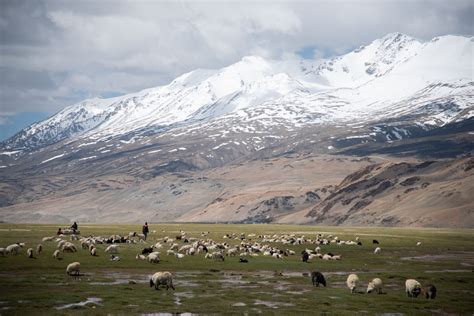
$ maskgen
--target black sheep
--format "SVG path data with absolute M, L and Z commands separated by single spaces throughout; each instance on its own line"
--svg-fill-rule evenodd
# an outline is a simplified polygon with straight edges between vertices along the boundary
M 309 258 L 309 254 L 305 251 L 303 251 L 302 256 L 302 261 L 304 262 L 308 262 Z
M 322 273 L 314 271 L 311 274 L 311 278 L 313 286 L 319 286 L 319 284 L 322 284 L 325 288 L 326 286 L 326 281 Z
M 375 240 L 374 238 L 373 243 L 374 244 L 379 244 L 378 240 Z
M 434 285 L 430 284 L 425 288 L 425 295 L 426 299 L 435 299 L 437 291 L 436 287 Z
M 239 262 L 242 263 L 248 263 L 248 260 L 245 258 L 239 258 Z
M 153 252 L 153 247 L 147 247 L 143 249 L 142 252 L 143 255 L 149 254 Z

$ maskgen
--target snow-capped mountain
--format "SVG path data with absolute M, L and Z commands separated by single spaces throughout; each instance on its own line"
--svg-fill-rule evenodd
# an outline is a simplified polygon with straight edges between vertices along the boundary
M 420 107 L 411 107 L 412 103 L 449 101 L 452 105 L 448 109 L 425 112 L 417 123 L 439 126 L 451 121 L 471 117 L 474 113 L 472 109 L 473 39 L 460 36 L 441 36 L 425 43 L 403 34 L 393 33 L 342 56 L 323 62 L 310 63 L 296 60 L 283 61 L 267 60 L 254 56 L 245 57 L 237 63 L 218 70 L 195 70 L 178 77 L 168 85 L 144 90 L 140 92 L 109 99 L 90 99 L 68 107 L 47 120 L 30 126 L 2 144 L 4 150 L 25 152 L 38 149 L 65 139 L 69 141 L 82 138 L 105 139 L 143 130 L 163 131 L 199 122 L 208 123 L 227 116 L 235 117 L 241 115 L 244 121 L 247 117 L 245 113 L 261 112 L 276 120 L 285 120 L 289 125 L 302 123 L 301 115 L 305 123 L 364 121 L 392 116 L 394 107 L 397 113 L 406 114 L 413 110 L 420 115 Z M 252 115 L 254 120 L 263 117 Z
M 460 220 L 447 226 L 471 226 L 474 219 L 464 220 L 472 209 L 472 199 L 466 198 L 472 190 L 472 159 L 464 155 L 474 153 L 474 121 L 473 38 L 447 35 L 424 42 L 395 32 L 344 55 L 328 60 L 270 60 L 251 55 L 225 68 L 213 70 L 198 69 L 182 75 L 167 85 L 109 99 L 90 99 L 68 107 L 46 120 L 32 125 L 0 145 L 0 221 L 51 222 L 78 220 L 83 222 L 138 221 L 214 221 L 261 222 L 276 221 L 298 223 L 317 221 L 322 217 L 327 223 L 372 223 L 410 225 L 444 225 L 444 215 L 431 222 L 431 210 L 439 215 L 454 210 Z M 349 195 L 339 183 L 352 172 L 355 183 L 367 168 L 374 171 L 371 185 Z M 425 163 L 415 164 L 413 160 L 459 157 L 455 162 L 440 163 L 438 168 L 424 169 Z M 423 212 L 417 215 L 411 208 L 414 198 Z M 337 218 L 326 212 L 334 203 L 339 214 Z M 364 213 L 364 222 L 356 221 L 354 210 Z M 445 174 L 457 174 L 447 184 Z M 383 211 L 390 207 L 393 212 L 387 216 Z M 415 183 L 408 189 L 404 185 L 406 181 Z M 387 170 L 382 179 L 378 173 Z
M 412 123 L 427 129 L 474 116 L 473 101 L 473 38 L 449 35 L 435 38 L 427 42 L 422 42 L 403 34 L 393 33 L 344 55 L 322 62 L 313 62 L 294 60 L 279 61 L 253 56 L 246 57 L 234 64 L 218 70 L 208 70 L 198 69 L 182 75 L 167 85 L 109 99 L 90 99 L 68 107 L 45 121 L 34 124 L 2 143 L 3 151 L 22 153 L 36 150 L 63 140 L 71 141 L 83 139 L 101 140 L 120 137 L 137 132 L 141 134 L 159 133 L 196 124 L 214 125 L 228 118 L 232 118 L 232 125 L 267 122 L 266 127 L 284 123 L 285 128 L 320 123 L 343 124 L 349 122 L 365 123 L 400 116 L 412 116 L 418 118 Z

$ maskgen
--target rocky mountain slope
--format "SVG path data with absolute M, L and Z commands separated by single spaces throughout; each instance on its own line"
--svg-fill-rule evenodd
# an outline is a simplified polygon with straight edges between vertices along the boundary
M 340 57 L 323 61 L 290 60 L 278 61 L 249 56 L 234 64 L 218 70 L 198 69 L 179 77 L 168 85 L 110 99 L 90 99 L 71 106 L 44 121 L 34 124 L 0 144 L 0 221 L 67 221 L 77 217 L 82 221 L 141 221 L 144 216 L 147 220 L 162 221 L 279 221 L 343 224 L 358 223 L 350 216 L 341 222 L 341 214 L 328 217 L 307 216 L 307 208 L 317 208 L 316 203 L 331 203 L 326 200 L 347 174 L 382 159 L 401 164 L 400 158 L 412 164 L 412 159 L 452 158 L 474 152 L 474 120 L 473 39 L 460 36 L 443 36 L 424 42 L 395 32 Z M 232 179 L 211 177 L 206 174 L 251 165 L 250 172 L 261 172 L 272 159 L 283 162 L 278 179 L 285 184 L 277 191 L 271 182 L 264 188 L 234 197 L 231 193 L 240 188 Z M 330 162 L 321 159 L 330 153 L 344 162 L 324 186 L 297 170 L 300 178 L 292 181 L 288 167 L 303 157 L 311 157 L 325 168 L 333 169 Z M 368 223 L 409 225 L 417 223 L 405 220 L 386 222 L 367 219 Z M 236 215 L 228 203 L 243 205 Z M 311 176 L 317 178 L 325 174 L 322 169 Z M 222 195 L 221 188 L 229 188 L 229 195 Z M 365 160 L 349 156 L 372 156 Z M 374 201 L 366 207 L 373 208 L 378 203 Z M 350 212 L 350 208 L 340 208 L 340 212 Z M 252 187 L 248 181 L 241 187 Z M 306 188 L 296 190 L 291 185 Z M 275 177 L 276 170 L 267 176 Z

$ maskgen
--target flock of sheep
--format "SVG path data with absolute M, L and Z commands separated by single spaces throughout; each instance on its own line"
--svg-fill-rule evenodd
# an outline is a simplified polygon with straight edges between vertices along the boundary
M 357 236 L 355 240 L 341 240 L 331 235 L 318 234 L 314 240 L 303 236 L 298 237 L 293 234 L 285 235 L 278 235 L 234 234 L 227 234 L 223 236 L 223 240 L 241 240 L 237 245 L 231 245 L 227 242 L 217 242 L 208 237 L 209 232 L 201 232 L 200 238 L 188 236 L 186 232 L 180 230 L 180 234 L 173 238 L 169 237 L 160 238 L 155 244 L 145 248 L 135 256 L 137 260 L 145 260 L 151 263 L 160 263 L 160 252 L 155 250 L 167 247 L 166 254 L 181 259 L 187 256 L 196 256 L 203 253 L 205 258 L 224 262 L 226 257 L 239 257 L 239 262 L 248 263 L 247 257 L 268 256 L 278 259 L 296 255 L 295 251 L 286 247 L 292 245 L 317 245 L 314 249 L 307 248 L 301 252 L 301 258 L 304 263 L 312 259 L 317 258 L 324 260 L 342 260 L 342 256 L 330 253 L 321 253 L 321 246 L 332 244 L 355 246 L 363 245 Z M 76 234 L 70 234 L 70 241 L 65 240 L 66 235 L 60 235 L 56 237 L 44 237 L 41 242 L 57 242 L 57 248 L 51 256 L 55 259 L 62 260 L 61 253 L 74 253 L 79 251 L 73 241 L 79 242 L 82 249 L 87 250 L 91 256 L 97 256 L 96 244 L 108 244 L 104 252 L 110 255 L 110 260 L 119 262 L 119 244 L 123 243 L 127 244 L 146 243 L 144 235 L 132 232 L 127 236 L 113 235 L 108 237 L 92 236 L 79 238 Z M 421 285 L 417 280 L 409 279 L 405 283 L 405 290 L 408 297 L 417 297 L 423 292 L 427 298 L 434 299 L 436 295 L 436 287 L 430 283 L 423 291 Z M 150 286 L 158 290 L 160 286 L 165 286 L 168 291 L 169 287 L 174 290 L 173 277 L 169 271 L 155 273 L 149 280 Z M 16 243 L 0 249 L 0 255 L 5 256 L 10 254 L 15 255 L 19 254 L 25 243 Z M 374 292 L 382 295 L 383 281 L 379 278 L 375 278 L 368 283 L 366 294 Z M 357 274 L 350 274 L 346 281 L 347 286 L 353 294 L 361 282 Z M 320 272 L 315 271 L 310 274 L 313 286 L 327 285 L 324 275 Z M 66 271 L 67 275 L 76 276 L 80 275 L 80 262 L 74 262 L 67 265 Z M 43 247 L 40 242 L 35 249 L 29 247 L 26 252 L 29 259 L 41 254 Z M 282 249 L 272 246 L 271 243 L 279 243 L 283 245 Z M 375 256 L 381 252 L 381 247 L 376 247 L 374 251 Z M 372 244 L 379 245 L 378 241 L 373 239 Z M 420 246 L 420 241 L 415 245 Z

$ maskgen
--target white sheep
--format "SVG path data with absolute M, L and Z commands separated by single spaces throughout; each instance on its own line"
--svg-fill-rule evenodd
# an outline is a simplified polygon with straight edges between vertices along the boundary
M 348 287 L 351 291 L 351 293 L 354 293 L 357 287 L 359 280 L 358 276 L 355 274 L 350 274 L 347 279 L 346 282 L 346 283 Z
M 91 256 L 97 256 L 97 250 L 94 246 L 90 251 Z
M 329 255 L 329 254 L 325 254 L 322 256 L 322 260 L 331 260 L 332 256 Z
M 170 247 L 169 249 L 172 250 L 178 250 L 179 244 L 175 243 L 173 243 Z
M 136 257 L 137 260 L 145 260 L 148 258 L 146 256 L 141 254 L 137 254 Z
M 55 259 L 60 260 L 61 260 L 60 255 L 60 250 L 55 250 L 53 253 L 52 257 Z
M 335 255 L 331 257 L 331 260 L 341 260 L 341 255 Z
M 191 256 L 195 255 L 197 251 L 196 248 L 192 247 L 193 248 L 188 249 L 186 252 L 187 255 L 191 255 Z
M 36 253 L 39 255 L 42 251 L 42 246 L 43 248 L 42 244 L 38 244 L 36 248 Z
M 421 292 L 421 285 L 417 280 L 413 279 L 407 279 L 405 283 L 406 288 L 406 292 L 409 298 L 410 297 L 414 297 L 416 298 Z
M 156 272 L 150 279 L 150 287 L 154 286 L 156 290 L 159 290 L 159 286 L 161 285 L 165 285 L 167 290 L 171 287 L 174 291 L 176 289 L 175 288 L 173 284 L 173 278 L 171 273 L 166 271 L 164 272 Z
M 61 247 L 67 243 L 69 242 L 66 241 L 61 239 L 58 243 L 57 248 L 59 249 L 63 248 Z
M 65 252 L 69 252 L 73 253 L 77 251 L 77 249 L 75 245 L 71 243 L 67 242 L 68 243 L 63 244 L 61 248 L 62 251 Z
M 118 252 L 118 245 L 112 245 L 108 246 L 105 250 L 106 253 L 115 254 L 119 253 Z
M 175 255 L 175 251 L 174 251 L 170 249 L 166 251 L 167 255 Z
M 27 251 L 27 257 L 30 258 L 35 258 L 34 256 L 34 252 L 33 248 L 28 248 Z
M 419 240 L 416 245 L 417 246 L 421 246 L 421 244 L 422 244 Z
M 19 253 L 20 249 L 21 248 L 19 244 L 12 244 L 6 247 L 6 249 L 7 253 L 14 254 L 15 254 L 15 255 Z
M 69 275 L 79 275 L 80 271 L 80 263 L 78 262 L 74 262 L 72 263 L 71 263 L 67 266 L 66 273 Z
M 175 253 L 175 257 L 178 259 L 182 259 L 186 256 L 183 254 L 179 253 Z
M 382 286 L 383 284 L 381 279 L 379 278 L 374 278 L 373 280 L 369 282 L 366 293 L 368 294 L 374 291 L 375 292 L 378 294 L 382 294 Z
M 147 258 L 148 262 L 153 263 L 159 263 L 160 261 L 160 259 L 159 252 L 153 252 L 149 254 Z
M 191 247 L 192 249 L 192 245 L 185 245 L 181 247 L 178 251 L 179 252 L 184 252 L 190 249 Z
M 211 253 L 207 253 L 205 256 L 205 258 L 213 259 L 218 260 L 224 261 L 225 259 L 222 253 L 218 252 L 215 252 Z
M 49 237 L 44 237 L 42 238 L 42 242 L 50 242 L 54 241 L 54 238 L 56 237 L 52 236 L 47 236 Z
M 379 254 L 381 252 L 381 248 L 380 247 L 377 247 L 376 249 L 375 247 L 374 254 Z

